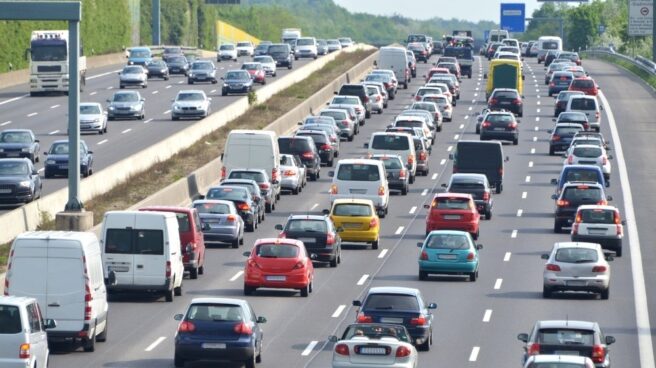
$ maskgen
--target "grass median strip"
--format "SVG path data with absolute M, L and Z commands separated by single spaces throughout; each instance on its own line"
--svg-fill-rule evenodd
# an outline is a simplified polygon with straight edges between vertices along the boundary
M 94 224 L 100 223 L 106 211 L 125 209 L 182 178 L 216 158 L 223 152 L 226 137 L 232 129 L 261 129 L 283 115 L 370 55 L 376 50 L 360 50 L 349 53 L 343 53 L 304 80 L 289 87 L 273 96 L 265 103 L 251 106 L 245 114 L 229 122 L 223 127 L 201 138 L 195 145 L 180 152 L 169 159 L 155 164 L 145 171 L 132 177 L 108 192 L 85 203 L 86 210 L 94 212 Z M 10 244 L 1 244 L 0 249 L 0 272 L 3 272 L 6 265 Z M 54 220 L 48 219 L 40 224 L 39 229 L 54 229 Z

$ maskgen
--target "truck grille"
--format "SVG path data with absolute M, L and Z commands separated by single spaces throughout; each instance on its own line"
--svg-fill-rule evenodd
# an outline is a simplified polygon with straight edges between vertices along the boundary
M 44 65 L 42 66 L 38 66 L 37 69 L 38 72 L 61 72 L 61 66 L 59 65 Z

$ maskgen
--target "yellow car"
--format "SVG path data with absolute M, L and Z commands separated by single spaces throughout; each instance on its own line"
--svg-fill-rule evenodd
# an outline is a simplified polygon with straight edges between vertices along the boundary
M 337 228 L 341 228 L 340 236 L 343 242 L 363 242 L 371 244 L 373 249 L 378 249 L 379 241 L 380 220 L 377 214 L 374 204 L 371 200 L 363 199 L 337 199 L 333 201 L 332 207 L 328 214 Z

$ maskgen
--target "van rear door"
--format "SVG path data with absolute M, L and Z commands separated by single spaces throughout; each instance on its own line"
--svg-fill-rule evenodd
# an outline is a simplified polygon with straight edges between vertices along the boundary
M 48 240 L 49 244 L 48 249 L 47 280 L 47 297 L 45 305 L 40 306 L 46 309 L 45 318 L 57 320 L 57 326 L 53 331 L 81 331 L 84 326 L 85 304 L 85 292 L 86 280 L 81 249 L 77 243 L 66 240 Z
M 106 269 L 106 277 L 114 270 L 116 278 L 116 284 L 129 286 L 134 284 L 134 260 L 132 236 L 132 230 L 134 226 L 134 214 L 123 213 L 119 214 L 117 213 L 106 217 L 103 237 L 104 257 L 103 262 Z
M 164 285 L 168 258 L 166 253 L 170 250 L 166 243 L 171 240 L 165 237 L 164 230 L 166 226 L 163 217 L 143 216 L 136 216 L 135 221 L 135 228 L 133 232 L 134 268 L 134 285 Z M 181 251 L 178 246 L 178 249 L 170 249 L 171 253 L 176 252 L 178 255 Z

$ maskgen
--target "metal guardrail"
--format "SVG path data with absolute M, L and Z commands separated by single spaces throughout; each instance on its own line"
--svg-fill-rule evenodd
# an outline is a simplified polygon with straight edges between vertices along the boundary
M 656 63 L 648 59 L 641 56 L 633 58 L 632 57 L 615 52 L 614 49 L 607 47 L 595 47 L 588 49 L 584 50 L 585 53 L 592 56 L 605 56 L 624 60 L 629 62 L 638 67 L 644 71 L 653 75 L 656 75 Z

